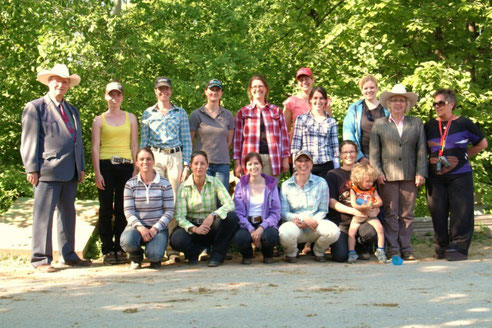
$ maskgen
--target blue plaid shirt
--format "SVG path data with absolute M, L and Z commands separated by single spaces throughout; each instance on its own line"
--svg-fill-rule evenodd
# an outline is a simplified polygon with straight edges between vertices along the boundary
M 291 147 L 291 154 L 295 155 L 300 150 L 307 150 L 313 155 L 313 164 L 322 164 L 331 161 L 338 164 L 339 160 L 339 145 L 336 121 L 327 115 L 322 121 L 318 121 L 312 116 L 311 111 L 307 113 L 299 115 L 296 121 Z
M 281 215 L 283 220 L 288 221 L 293 221 L 294 217 L 300 219 L 301 221 L 307 218 L 312 218 L 319 222 L 325 218 L 328 212 L 329 198 L 329 191 L 327 183 L 324 179 L 310 173 L 310 177 L 303 189 L 295 181 L 296 175 L 283 182 L 281 188 Z
M 183 155 L 183 161 L 185 165 L 189 165 L 192 148 L 192 143 L 190 135 L 189 121 L 186 113 L 184 109 L 174 105 L 165 116 L 161 113 L 156 104 L 146 109 L 142 115 L 141 124 L 141 138 L 140 147 L 154 147 L 159 148 L 182 147 Z

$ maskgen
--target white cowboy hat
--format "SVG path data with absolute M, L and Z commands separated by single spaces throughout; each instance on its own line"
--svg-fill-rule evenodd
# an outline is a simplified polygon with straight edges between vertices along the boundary
M 410 108 L 414 106 L 418 101 L 418 97 L 417 93 L 407 92 L 405 87 L 401 84 L 395 84 L 390 92 L 387 91 L 382 93 L 379 97 L 379 100 L 382 105 L 382 106 L 387 108 L 387 103 L 390 98 L 394 96 L 402 96 L 406 98 L 409 102 L 410 104 Z
M 68 67 L 64 64 L 55 64 L 51 70 L 44 70 L 40 71 L 37 75 L 37 80 L 43 84 L 48 86 L 48 79 L 52 76 L 58 76 L 64 78 L 69 78 L 70 80 L 70 85 L 71 87 L 75 86 L 79 84 L 81 79 L 79 75 L 75 74 L 70 75 L 69 72 Z

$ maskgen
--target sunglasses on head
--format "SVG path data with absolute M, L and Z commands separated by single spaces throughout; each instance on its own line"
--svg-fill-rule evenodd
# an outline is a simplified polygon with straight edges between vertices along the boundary
M 433 103 L 433 107 L 442 107 L 448 104 L 449 102 L 450 101 L 446 101 L 440 100 L 442 101 L 436 102 Z

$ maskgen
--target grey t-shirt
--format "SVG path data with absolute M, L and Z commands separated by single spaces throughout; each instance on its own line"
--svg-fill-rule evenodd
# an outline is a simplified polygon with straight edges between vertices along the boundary
M 235 126 L 234 116 L 230 111 L 220 106 L 220 111 L 215 119 L 209 116 L 203 106 L 192 112 L 189 117 L 190 129 L 191 131 L 195 131 L 196 142 L 194 146 L 194 151 L 202 150 L 207 153 L 209 162 L 213 164 L 230 164 L 230 157 L 227 142 L 228 130 L 234 130 Z

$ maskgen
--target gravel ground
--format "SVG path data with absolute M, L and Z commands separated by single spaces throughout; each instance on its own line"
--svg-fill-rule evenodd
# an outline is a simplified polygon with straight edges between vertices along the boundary
M 198 327 L 454 327 L 458 326 L 479 327 L 492 327 L 492 257 L 488 251 L 482 258 L 459 262 L 438 261 L 430 259 L 405 263 L 401 266 L 361 261 L 354 265 L 334 263 L 316 263 L 309 257 L 302 257 L 296 265 L 280 261 L 267 266 L 257 259 L 249 266 L 241 265 L 238 257 L 217 268 L 208 268 L 204 262 L 193 268 L 183 263 L 167 265 L 158 270 L 144 268 L 138 271 L 130 271 L 126 265 L 108 267 L 96 262 L 92 268 L 64 269 L 52 274 L 34 272 L 24 260 L 11 257 L 0 261 L 0 327 Z

